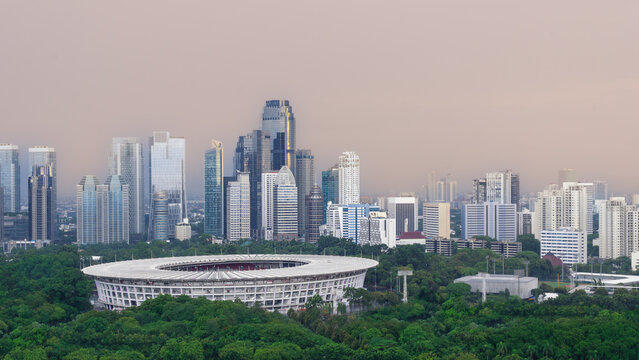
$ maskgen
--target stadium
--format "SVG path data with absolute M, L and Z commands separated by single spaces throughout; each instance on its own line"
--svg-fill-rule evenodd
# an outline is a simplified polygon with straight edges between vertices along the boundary
M 86 267 L 82 271 L 95 280 L 99 301 L 108 309 L 121 310 L 128 307 L 140 305 L 143 301 L 165 294 L 176 296 L 204 297 L 210 300 L 240 300 L 249 306 L 258 305 L 270 311 L 286 312 L 289 308 L 298 309 L 303 307 L 307 300 L 317 294 L 325 301 L 335 304 L 343 300 L 344 289 L 350 287 L 363 288 L 366 273 L 368 269 L 377 266 L 377 262 L 371 259 L 337 256 L 299 255 L 258 255 L 217 255 L 159 258 L 108 263 Z

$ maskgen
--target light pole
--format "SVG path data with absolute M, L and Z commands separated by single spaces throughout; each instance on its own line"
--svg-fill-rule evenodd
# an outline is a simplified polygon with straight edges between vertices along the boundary
M 526 277 L 528 277 L 528 266 L 530 262 L 529 260 L 523 260 L 523 264 L 525 265 L 526 271 Z
M 489 267 L 488 269 L 489 260 L 490 256 L 488 255 L 486 255 L 486 273 L 489 273 Z
M 403 282 L 403 303 L 407 303 L 408 298 L 407 285 L 407 276 L 412 276 L 414 271 L 410 270 L 399 270 L 398 273 L 398 277 L 403 276 L 404 277 Z

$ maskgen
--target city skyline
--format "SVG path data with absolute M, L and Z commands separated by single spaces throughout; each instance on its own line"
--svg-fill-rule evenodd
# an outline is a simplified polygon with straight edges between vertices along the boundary
M 0 32 L 6 55 L 0 58 L 1 93 L 0 119 L 7 124 L 0 141 L 20 145 L 21 163 L 26 164 L 26 148 L 40 144 L 55 147 L 59 158 L 58 168 L 61 199 L 72 199 L 75 184 L 87 173 L 104 179 L 111 138 L 121 136 L 147 138 L 154 130 L 166 130 L 187 138 L 187 188 L 190 195 L 203 195 L 203 158 L 212 137 L 232 148 L 238 137 L 260 127 L 265 99 L 289 99 L 296 117 L 296 147 L 313 149 L 317 169 L 329 169 L 342 151 L 356 151 L 362 159 L 362 193 L 386 193 L 421 190 L 430 172 L 454 174 L 461 192 L 469 191 L 472 178 L 490 171 L 509 168 L 521 175 L 522 192 L 538 191 L 557 179 L 557 169 L 576 168 L 583 180 L 607 179 L 612 193 L 634 192 L 639 179 L 639 169 L 622 167 L 610 157 L 631 153 L 639 110 L 635 100 L 639 97 L 639 54 L 627 39 L 639 36 L 635 13 L 639 5 L 631 1 L 612 7 L 593 1 L 570 1 L 559 4 L 542 4 L 524 11 L 519 4 L 504 2 L 426 3 L 407 5 L 353 3 L 314 8 L 294 2 L 254 3 L 250 10 L 237 4 L 195 3 L 189 9 L 144 1 L 126 11 L 111 3 L 81 6 L 67 1 L 37 7 L 21 1 L 3 5 L 0 22 L 10 30 Z M 231 170 L 231 149 L 226 154 L 226 174 Z M 22 166 L 24 189 L 29 166 Z M 504 152 L 504 138 L 514 143 Z

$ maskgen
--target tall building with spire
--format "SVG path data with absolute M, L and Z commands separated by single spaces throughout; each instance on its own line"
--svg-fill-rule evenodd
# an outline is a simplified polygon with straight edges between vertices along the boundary
M 271 147 L 271 169 L 277 171 L 283 166 L 287 166 L 295 174 L 296 129 L 295 118 L 289 100 L 268 100 L 264 108 L 262 118 L 262 130 L 266 132 L 270 135 Z
M 360 204 L 360 157 L 354 152 L 343 152 L 339 157 L 338 167 L 339 171 L 339 204 L 343 205 L 356 204 Z
M 298 235 L 301 237 L 305 237 L 306 233 L 306 198 L 310 193 L 312 188 L 315 183 L 315 170 L 314 157 L 311 152 L 311 150 L 298 150 L 296 154 L 296 172 L 295 177 L 298 193 Z
M 129 231 L 133 234 L 141 234 L 145 232 L 145 198 L 146 196 L 144 182 L 143 149 L 139 139 L 135 137 L 117 137 L 112 139 L 111 153 L 109 161 L 109 175 L 118 175 L 123 183 L 128 185 L 129 213 Z
M 0 144 L 0 185 L 3 190 L 3 203 L 0 203 L 4 208 L 4 212 L 20 212 L 20 173 L 19 148 L 17 145 L 7 144 Z
M 204 232 L 212 236 L 217 239 L 223 239 L 224 233 L 224 198 L 223 194 L 224 190 L 223 177 L 223 147 L 221 142 L 216 140 L 211 140 L 211 148 L 205 152 L 204 178 L 205 182 L 205 207 Z
M 35 169 L 43 166 L 47 167 L 45 170 L 46 176 L 49 177 L 47 186 L 51 186 L 51 190 L 47 200 L 50 202 L 52 225 L 53 228 L 57 228 L 57 157 L 55 148 L 46 146 L 36 146 L 28 148 L 29 156 L 29 173 L 33 175 L 34 171 L 40 173 L 40 171 Z M 52 234 L 55 235 L 55 229 Z
M 38 240 L 55 242 L 56 227 L 54 167 L 51 162 L 44 165 L 34 165 L 32 168 L 32 174 L 29 178 L 29 197 L 28 201 L 29 207 L 29 221 L 30 225 L 29 232 L 29 240 Z
M 165 192 L 168 200 L 168 231 L 169 237 L 175 237 L 175 226 L 185 218 L 187 218 L 185 169 L 185 139 L 181 137 L 172 137 L 168 131 L 155 131 L 150 139 L 150 199 L 157 192 Z

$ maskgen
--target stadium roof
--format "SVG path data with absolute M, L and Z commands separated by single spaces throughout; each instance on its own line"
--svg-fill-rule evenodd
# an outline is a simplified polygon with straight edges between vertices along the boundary
M 312 255 L 269 255 L 261 254 L 247 255 L 215 255 L 161 258 L 138 260 L 123 261 L 90 266 L 81 270 L 87 275 L 98 278 L 111 278 L 139 280 L 200 281 L 229 280 L 255 280 L 327 275 L 346 272 L 366 270 L 377 266 L 378 262 L 370 259 L 353 257 Z M 187 271 L 164 269 L 168 267 L 186 265 L 211 264 L 229 262 L 243 262 L 250 263 L 254 261 L 292 261 L 304 263 L 298 266 L 272 269 L 250 270 L 221 270 L 199 271 Z

